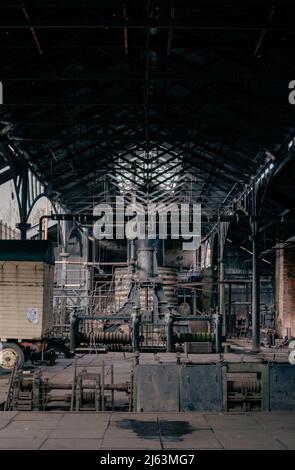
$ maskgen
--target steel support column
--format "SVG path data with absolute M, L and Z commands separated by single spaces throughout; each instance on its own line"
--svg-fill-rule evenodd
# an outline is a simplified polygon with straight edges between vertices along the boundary
M 223 257 L 219 259 L 219 313 L 223 321 L 222 324 L 222 335 L 225 336 L 227 331 L 226 320 L 225 313 L 226 315 L 225 306 L 225 286 L 224 282 L 225 278 L 224 272 L 225 274 L 224 265 L 224 259 Z
M 28 206 L 29 198 L 29 170 L 28 166 L 26 162 L 21 165 L 20 176 L 20 180 L 21 184 L 19 193 L 17 194 L 18 204 L 19 206 L 20 222 L 15 225 L 20 230 L 21 238 L 24 241 L 27 237 L 27 232 L 31 225 L 27 223 L 29 212 Z
M 251 222 L 252 238 L 252 351 L 260 351 L 260 281 L 259 272 L 258 249 L 258 236 L 257 207 L 256 188 L 255 183 L 253 183 L 252 196 L 252 218 Z
M 228 320 L 229 328 L 228 328 L 230 333 L 233 333 L 234 329 L 233 325 L 233 321 L 231 313 L 231 305 L 232 291 L 232 287 L 231 282 L 228 287 Z
M 219 265 L 219 277 L 218 275 L 219 282 L 219 314 L 222 320 L 222 336 L 225 337 L 227 333 L 227 324 L 225 304 L 225 282 L 224 284 L 225 276 L 225 259 L 224 255 L 225 251 L 226 240 L 229 224 L 225 222 L 219 222 L 219 261 L 218 259 Z
M 20 236 L 21 240 L 26 240 L 27 238 L 27 231 L 30 229 L 31 225 L 27 223 L 23 222 L 21 222 L 16 224 L 16 228 L 20 231 Z

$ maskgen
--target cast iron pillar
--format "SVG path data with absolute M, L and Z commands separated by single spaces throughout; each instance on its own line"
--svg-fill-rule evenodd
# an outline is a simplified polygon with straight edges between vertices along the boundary
M 17 197 L 19 209 L 20 218 L 20 222 L 16 224 L 16 228 L 20 229 L 20 235 L 22 240 L 26 240 L 27 236 L 27 232 L 31 225 L 27 223 L 29 213 L 29 209 L 28 205 L 29 201 L 29 169 L 27 163 L 23 162 L 20 169 L 20 176 L 21 186 L 19 187 L 19 191 L 17 191 Z
M 16 228 L 20 231 L 20 236 L 21 240 L 26 240 L 27 238 L 27 231 L 30 229 L 31 225 L 31 224 L 23 222 L 21 222 L 16 224 Z
M 219 277 L 218 275 L 219 283 L 219 312 L 222 322 L 222 334 L 223 338 L 227 338 L 226 337 L 228 326 L 226 315 L 225 302 L 225 249 L 228 230 L 229 226 L 228 222 L 219 222 Z
M 223 321 L 222 322 L 222 334 L 225 338 L 227 330 L 226 326 L 225 309 L 225 286 L 224 282 L 225 278 L 224 263 L 224 258 L 220 258 L 219 261 L 219 314 Z
M 256 189 L 255 182 L 253 182 L 252 195 L 252 210 L 251 219 L 252 241 L 252 350 L 256 352 L 260 351 L 260 280 L 259 276 L 258 253 L 258 248 L 257 244 L 258 238 L 258 231 L 257 210 Z

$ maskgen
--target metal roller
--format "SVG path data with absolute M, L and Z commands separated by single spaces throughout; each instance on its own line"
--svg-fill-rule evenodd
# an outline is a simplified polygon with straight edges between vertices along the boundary
M 102 343 L 111 344 L 109 343 L 118 344 L 122 344 L 124 345 L 131 344 L 132 340 L 131 335 L 130 333 L 114 332 L 85 332 L 83 333 L 82 334 L 82 342 L 97 343 Z
M 261 382 L 257 380 L 245 381 L 239 381 L 233 380 L 235 381 L 229 381 L 227 382 L 227 386 L 228 392 L 245 393 L 245 392 L 250 393 L 260 393 L 261 391 Z
M 173 337 L 174 341 L 174 343 L 195 342 L 214 342 L 214 335 L 213 333 L 203 332 L 198 332 L 194 333 L 174 333 Z

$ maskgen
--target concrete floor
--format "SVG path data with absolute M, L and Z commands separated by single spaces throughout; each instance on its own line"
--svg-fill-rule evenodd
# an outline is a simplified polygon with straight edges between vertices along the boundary
M 142 413 L 103 412 L 99 413 L 51 411 L 43 413 L 37 412 L 8 412 L 0 411 L 0 449 L 152 449 L 291 449 L 295 450 L 295 413 L 286 412 L 226 413 Z M 134 358 L 134 354 L 109 353 L 103 354 L 79 355 L 78 360 L 79 369 L 85 367 L 91 372 L 99 372 L 104 361 L 107 373 L 110 364 L 114 364 L 115 383 L 129 381 Z M 41 366 L 44 377 L 55 383 L 72 383 L 74 360 L 60 356 L 55 366 Z M 260 360 L 260 356 L 249 355 L 244 349 L 240 352 L 225 354 L 220 357 L 214 354 L 181 356 L 181 361 L 215 362 L 222 359 L 232 362 L 240 362 L 242 358 L 247 362 Z M 176 354 L 153 354 L 147 353 L 140 356 L 140 363 L 165 362 L 176 362 Z M 0 376 L 0 404 L 5 401 L 9 376 Z M 116 404 L 128 405 L 128 396 L 124 393 L 118 393 L 115 397 Z M 276 351 L 276 362 L 286 361 L 287 353 Z M 262 353 L 273 359 L 273 352 L 266 351 Z
M 255 449 L 278 450 L 295 449 L 295 413 L 262 413 L 240 414 L 206 413 L 141 413 L 78 413 L 0 412 L 0 449 L 64 450 L 129 449 L 192 449 L 196 450 L 207 449 L 217 450 L 226 449 Z

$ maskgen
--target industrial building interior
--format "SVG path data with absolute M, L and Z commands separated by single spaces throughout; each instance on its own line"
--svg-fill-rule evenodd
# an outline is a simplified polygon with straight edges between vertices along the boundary
M 3 98 L 0 108 L 0 276 L 0 450 L 216 449 L 295 449 L 295 101 L 290 98 L 295 87 L 294 38 L 295 5 L 293 1 L 243 0 L 166 0 L 4 1 L 0 2 L 0 76 Z M 125 227 L 133 228 L 129 237 Z

